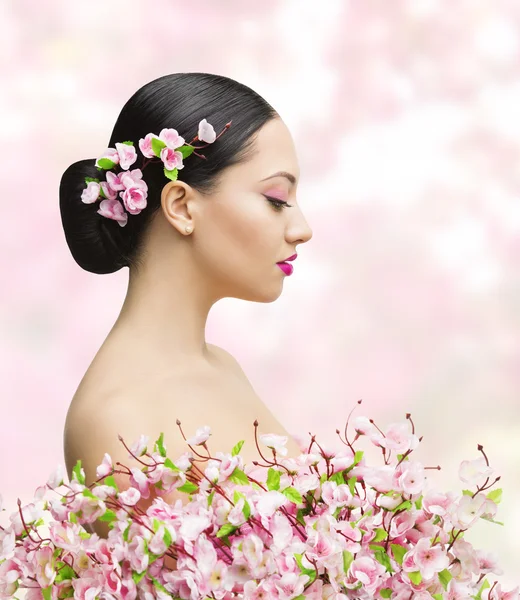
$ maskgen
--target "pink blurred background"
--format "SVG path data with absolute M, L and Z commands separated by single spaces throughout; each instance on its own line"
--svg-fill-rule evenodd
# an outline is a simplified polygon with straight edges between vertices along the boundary
M 105 277 L 81 271 L 70 255 L 61 228 L 57 193 L 60 176 L 70 163 L 103 151 L 122 105 L 141 85 L 163 74 L 179 71 L 213 72 L 235 78 L 260 92 L 278 111 L 293 132 L 302 172 L 298 199 L 315 234 L 302 248 L 293 276 L 285 280 L 283 295 L 273 304 L 255 304 L 227 298 L 213 308 L 207 327 L 207 341 L 223 346 L 239 360 L 257 391 L 291 433 L 311 431 L 334 445 L 336 426 L 342 428 L 349 410 L 362 398 L 362 411 L 383 426 L 411 412 L 424 441 L 417 455 L 425 464 L 443 466 L 433 477 L 440 487 L 456 488 L 459 461 L 477 457 L 476 443 L 482 443 L 501 477 L 505 494 L 498 517 L 507 527 L 481 522 L 468 539 L 496 553 L 505 570 L 504 583 L 517 583 L 520 548 L 520 514 L 515 499 L 520 495 L 520 275 L 520 4 L 514 0 L 326 0 L 188 2 L 120 0 L 88 2 L 5 0 L 0 5 L 0 64 L 2 69 L 0 166 L 2 187 L 0 390 L 0 492 L 10 513 L 19 496 L 24 503 L 63 459 L 62 434 L 67 407 L 83 374 L 119 313 L 126 289 L 127 269 Z

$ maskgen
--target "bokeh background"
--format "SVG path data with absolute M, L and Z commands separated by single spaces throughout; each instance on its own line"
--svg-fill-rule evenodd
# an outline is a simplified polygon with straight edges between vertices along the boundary
M 176 70 L 213 72 L 236 78 L 261 93 L 279 111 L 295 137 L 302 174 L 298 199 L 315 234 L 301 249 L 294 274 L 285 280 L 283 295 L 272 305 L 225 299 L 215 306 L 208 319 L 207 340 L 232 351 L 264 400 L 292 434 L 310 431 L 334 445 L 336 426 L 342 428 L 349 410 L 362 398 L 361 413 L 374 417 L 382 427 L 411 412 L 424 439 L 418 457 L 426 464 L 443 466 L 431 475 L 440 487 L 456 488 L 459 461 L 477 457 L 477 443 L 483 444 L 506 490 L 499 514 L 506 527 L 481 522 L 469 539 L 497 554 L 505 570 L 504 583 L 520 581 L 520 340 L 520 4 L 515 0 L 286 0 L 195 2 L 119 0 L 87 2 L 3 0 L 0 5 L 0 161 L 1 187 L 0 492 L 10 513 L 19 497 L 25 502 L 63 459 L 62 434 L 67 408 L 79 382 L 117 316 L 126 292 L 127 269 L 104 277 L 83 272 L 71 258 L 61 228 L 57 193 L 60 176 L 70 163 L 103 151 L 121 106 L 140 85 Z

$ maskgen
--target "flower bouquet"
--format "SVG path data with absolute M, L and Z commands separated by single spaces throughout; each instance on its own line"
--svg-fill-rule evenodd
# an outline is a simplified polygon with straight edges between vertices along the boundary
M 167 456 L 162 433 L 149 452 L 147 437 L 143 435 L 129 447 L 120 437 L 135 465 L 114 464 L 107 453 L 97 468 L 97 480 L 87 487 L 80 460 L 75 466 L 70 484 L 65 484 L 61 465 L 35 493 L 34 501 L 11 514 L 9 527 L 0 529 L 0 599 L 12 598 L 25 587 L 27 600 L 73 598 L 84 600 L 107 599 L 224 599 L 335 600 L 383 598 L 395 600 L 432 599 L 519 600 L 519 588 L 505 592 L 494 576 L 502 574 L 493 557 L 471 545 L 464 536 L 480 519 L 493 521 L 502 495 L 483 447 L 477 446 L 481 456 L 461 463 L 459 475 L 466 488 L 459 494 L 432 490 L 422 465 L 411 457 L 419 442 L 411 416 L 383 430 L 365 416 L 352 419 L 350 414 L 343 435 L 336 431 L 345 449 L 335 452 L 321 445 L 312 434 L 297 458 L 287 458 L 286 437 L 273 434 L 257 435 L 258 424 L 255 420 L 255 440 L 261 460 L 245 466 L 240 453 L 244 441 L 239 441 L 230 452 L 210 455 L 207 443 L 211 433 L 209 426 L 202 427 L 186 440 L 189 450 L 174 461 Z M 365 437 L 382 452 L 382 465 L 369 465 L 358 446 L 360 437 Z M 110 523 L 107 539 L 88 532 L 83 525 L 99 520 Z M 186 502 L 167 503 L 162 496 L 175 488 L 186 495 Z M 130 486 L 120 491 L 114 477 L 116 473 L 128 473 Z M 146 510 L 139 508 L 139 499 L 148 497 L 153 486 L 158 495 Z M 167 567 L 167 556 L 176 561 L 176 568 Z M 53 517 L 43 533 L 46 516 Z

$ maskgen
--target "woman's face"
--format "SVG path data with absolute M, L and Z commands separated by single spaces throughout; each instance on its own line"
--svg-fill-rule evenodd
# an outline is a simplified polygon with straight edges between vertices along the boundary
M 230 167 L 224 173 L 217 193 L 200 201 L 194 221 L 193 248 L 197 265 L 215 286 L 219 297 L 234 297 L 257 302 L 272 302 L 281 294 L 284 280 L 288 275 L 276 264 L 297 253 L 297 246 L 311 239 L 312 232 L 297 202 L 296 193 L 300 172 L 293 141 L 288 129 L 280 118 L 270 121 L 257 132 L 255 144 L 256 153 L 248 162 Z M 291 263 L 297 272 L 299 264 L 297 260 Z M 279 172 L 287 172 L 289 177 L 275 174 Z M 274 204 L 265 197 L 270 197 L 281 205 Z M 292 206 L 284 207 L 285 202 Z

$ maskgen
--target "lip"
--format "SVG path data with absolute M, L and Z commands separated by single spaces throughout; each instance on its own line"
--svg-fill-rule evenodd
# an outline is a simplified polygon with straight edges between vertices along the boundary
M 278 262 L 277 264 L 279 264 L 286 263 L 286 262 L 295 260 L 297 258 L 297 254 L 295 254 L 291 256 L 283 261 Z

